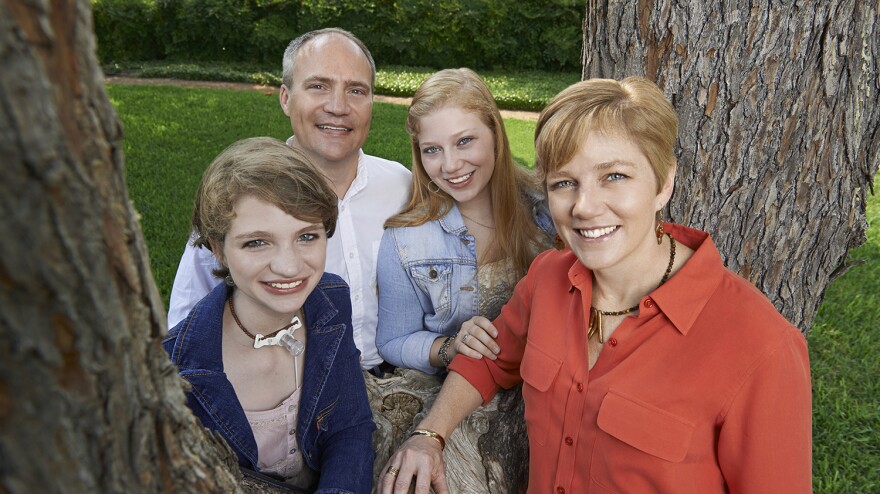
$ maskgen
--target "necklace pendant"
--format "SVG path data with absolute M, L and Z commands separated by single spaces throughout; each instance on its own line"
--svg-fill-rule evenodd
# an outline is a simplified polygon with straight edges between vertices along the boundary
M 590 316 L 588 334 L 588 339 L 592 338 L 594 335 L 598 334 L 598 340 L 600 344 L 604 342 L 604 333 L 602 325 L 602 315 L 601 311 L 591 307 L 590 312 Z
M 258 349 L 267 346 L 282 346 L 282 340 L 284 336 L 292 337 L 292 334 L 297 330 L 302 327 L 302 325 L 298 317 L 294 316 L 291 326 L 286 329 L 281 331 L 269 338 L 264 337 L 261 333 L 255 336 L 253 348 Z

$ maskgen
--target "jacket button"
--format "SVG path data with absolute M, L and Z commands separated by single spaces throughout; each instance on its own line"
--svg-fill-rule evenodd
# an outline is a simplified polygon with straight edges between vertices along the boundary
M 470 240 L 468 239 L 461 239 L 461 240 L 464 245 L 468 245 L 470 244 Z
M 438 275 L 436 270 L 432 267 L 429 272 L 429 277 L 432 279 L 436 279 Z
M 652 299 L 648 298 L 645 302 L 645 306 L 648 308 L 653 308 L 655 305 L 654 301 Z

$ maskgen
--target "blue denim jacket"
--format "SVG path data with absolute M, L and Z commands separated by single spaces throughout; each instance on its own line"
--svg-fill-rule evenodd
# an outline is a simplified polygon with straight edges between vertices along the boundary
M 415 227 L 386 228 L 380 244 L 377 266 L 379 298 L 379 311 L 376 344 L 382 358 L 398 367 L 411 368 L 433 374 L 440 373 L 443 369 L 432 367 L 429 360 L 430 347 L 438 336 L 455 334 L 464 322 L 477 315 L 480 308 L 475 241 L 473 236 L 469 234 L 457 207 L 453 206 L 442 218 Z M 545 202 L 541 198 L 531 197 L 533 216 L 538 227 L 549 236 L 556 233 Z
M 364 378 L 359 365 L 359 352 L 353 343 L 349 289 L 345 282 L 334 274 L 325 273 L 303 306 L 307 336 L 300 409 L 297 421 L 297 439 L 306 464 L 320 475 L 317 493 L 370 493 L 372 488 L 374 453 L 371 434 L 375 428 L 367 398 Z M 249 422 L 232 386 L 224 372 L 221 343 L 222 321 L 228 289 L 222 282 L 199 302 L 184 320 L 171 330 L 162 344 L 179 370 L 179 375 L 191 384 L 192 390 L 187 393 L 188 405 L 205 426 L 220 433 L 235 451 L 242 466 L 256 470 L 258 450 Z

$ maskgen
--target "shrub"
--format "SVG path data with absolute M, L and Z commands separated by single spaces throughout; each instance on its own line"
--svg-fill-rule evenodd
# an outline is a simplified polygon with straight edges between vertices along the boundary
M 155 6 L 152 0 L 95 0 L 92 6 L 95 33 L 98 39 L 98 55 L 100 59 L 120 61 L 131 60 L 152 60 L 164 58 L 164 48 L 159 41 Z

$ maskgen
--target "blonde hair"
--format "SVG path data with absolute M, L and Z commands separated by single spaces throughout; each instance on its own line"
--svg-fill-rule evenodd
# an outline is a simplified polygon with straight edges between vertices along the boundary
M 303 152 L 273 138 L 260 137 L 246 139 L 235 142 L 218 155 L 204 173 L 195 198 L 192 225 L 195 235 L 194 246 L 211 249 L 211 244 L 221 247 L 235 215 L 234 207 L 239 198 L 246 196 L 254 196 L 301 220 L 322 224 L 329 238 L 334 233 L 338 216 L 337 197 L 328 184 L 326 179 Z M 213 274 L 222 277 L 229 273 L 225 266 Z
M 496 227 L 493 243 L 488 250 L 488 262 L 510 257 L 519 276 L 524 275 L 533 259 L 538 231 L 524 198 L 527 191 L 539 189 L 533 174 L 514 164 L 503 121 L 493 97 L 483 80 L 471 69 L 461 68 L 441 70 L 424 81 L 415 93 L 408 112 L 406 128 L 411 137 L 413 186 L 410 202 L 401 213 L 386 222 L 385 227 L 417 226 L 440 218 L 449 211 L 453 203 L 451 196 L 436 187 L 430 188 L 431 180 L 424 169 L 419 145 L 420 119 L 442 107 L 455 107 L 474 114 L 490 129 L 494 137 L 495 163 L 493 174 L 488 184 Z
M 674 109 L 662 92 L 653 82 L 641 77 L 629 77 L 620 81 L 608 79 L 592 79 L 576 83 L 559 93 L 541 113 L 535 130 L 536 166 L 540 180 L 545 181 L 547 174 L 553 172 L 571 160 L 590 131 L 595 130 L 605 133 L 619 133 L 632 139 L 649 161 L 657 181 L 658 193 L 667 180 L 669 172 L 675 165 L 674 149 L 678 126 L 678 120 Z

